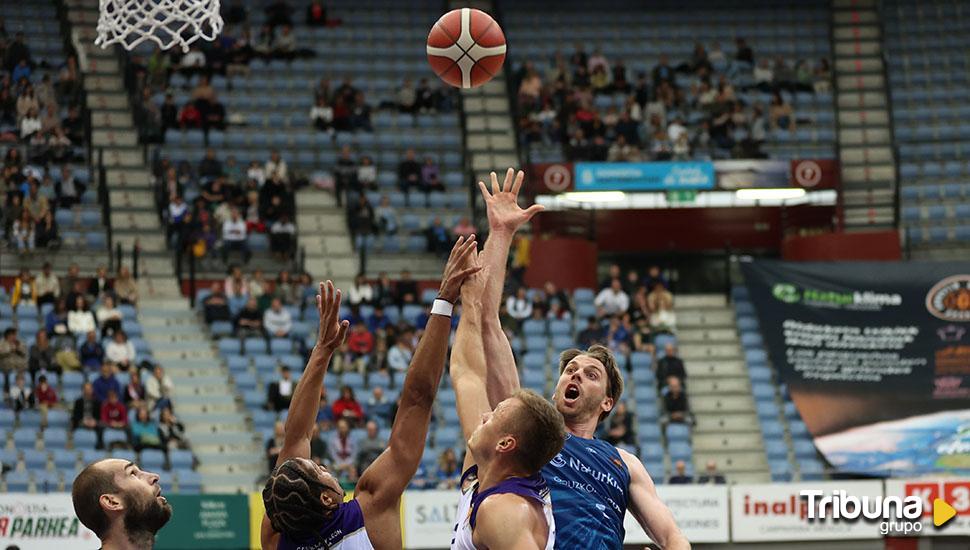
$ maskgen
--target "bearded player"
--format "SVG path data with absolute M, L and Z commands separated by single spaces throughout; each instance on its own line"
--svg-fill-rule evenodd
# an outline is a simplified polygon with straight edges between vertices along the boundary
M 461 292 L 463 311 L 456 336 L 450 368 L 457 401 L 456 405 L 467 449 L 460 485 L 460 496 L 451 548 L 457 550 L 495 549 L 552 550 L 557 536 L 548 487 L 540 474 L 542 467 L 562 449 L 565 433 L 562 417 L 546 399 L 529 390 L 518 390 L 491 410 L 486 392 L 486 361 L 481 334 L 481 305 L 487 273 L 479 271 L 466 281 Z M 471 261 L 478 263 L 477 254 Z
M 567 550 L 578 548 L 622 548 L 625 533 L 623 523 L 627 508 L 651 538 L 664 549 L 682 550 L 691 548 L 668 510 L 658 496 L 653 482 L 638 457 L 593 437 L 598 425 L 610 412 L 622 393 L 623 382 L 612 353 L 606 347 L 594 346 L 586 350 L 566 350 L 560 357 L 560 376 L 552 398 L 565 423 L 567 434 L 563 450 L 543 468 L 543 475 L 551 490 L 557 534 L 556 548 Z M 498 318 L 507 257 L 514 232 L 543 208 L 537 204 L 525 210 L 516 205 L 524 174 L 509 168 L 501 188 L 495 173 L 491 174 L 491 193 L 483 182 L 478 183 L 487 207 L 490 232 L 482 256 L 483 267 L 488 273 L 483 309 L 482 333 L 485 355 L 488 359 L 488 395 L 490 403 L 497 404 L 519 390 L 519 380 L 510 346 Z
M 261 541 L 263 550 L 298 550 L 329 549 L 354 550 L 398 548 L 402 547 L 400 507 L 401 495 L 419 466 L 430 421 L 432 404 L 442 376 L 450 331 L 452 306 L 458 298 L 462 282 L 479 267 L 465 267 L 467 257 L 474 253 L 476 244 L 473 235 L 466 241 L 459 237 L 445 267 L 439 292 L 424 334 L 416 350 L 401 391 L 401 399 L 386 449 L 364 472 L 357 484 L 354 499 L 344 503 L 344 493 L 337 479 L 325 468 L 310 460 L 310 443 L 320 403 L 320 390 L 332 354 L 345 340 L 348 321 L 338 321 L 341 294 L 330 282 L 320 287 L 321 293 L 317 298 L 320 317 L 319 337 L 302 378 L 294 393 L 285 426 L 284 443 L 275 468 L 263 491 L 265 511 L 261 529 Z
M 134 463 L 121 459 L 105 459 L 90 464 L 81 471 L 73 483 L 72 498 L 75 513 L 82 524 L 95 533 L 101 542 L 103 550 L 150 550 L 154 545 L 156 533 L 168 522 L 172 514 L 172 507 L 162 495 L 158 475 L 141 469 Z

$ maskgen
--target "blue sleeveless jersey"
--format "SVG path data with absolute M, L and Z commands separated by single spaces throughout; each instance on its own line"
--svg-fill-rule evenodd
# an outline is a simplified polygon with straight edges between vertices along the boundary
M 564 550 L 582 549 L 621 549 L 625 534 L 623 523 L 626 511 L 630 478 L 628 469 L 615 447 L 599 439 L 586 439 L 567 434 L 564 448 L 541 471 L 551 491 L 556 530 L 556 548 Z

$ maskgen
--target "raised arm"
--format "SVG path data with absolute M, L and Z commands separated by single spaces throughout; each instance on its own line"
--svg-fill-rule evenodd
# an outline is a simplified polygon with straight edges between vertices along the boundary
M 319 285 L 320 292 L 316 298 L 320 322 L 317 342 L 312 351 L 308 363 L 292 397 L 285 426 L 283 447 L 277 460 L 278 465 L 293 457 L 310 459 L 310 443 L 320 404 L 320 391 L 332 354 L 345 340 L 349 324 L 348 321 L 339 321 L 339 313 L 341 298 L 341 290 L 335 289 L 331 280 Z
M 483 181 L 478 184 L 486 205 L 489 224 L 489 236 L 484 248 L 482 263 L 488 274 L 482 306 L 482 336 L 485 355 L 493 363 L 487 371 L 487 392 L 489 404 L 493 407 L 510 396 L 519 386 L 519 379 L 511 347 L 499 320 L 500 303 L 505 280 L 507 260 L 514 233 L 536 214 L 545 208 L 540 205 L 533 205 L 524 210 L 517 205 L 517 198 L 524 179 L 524 172 L 509 168 L 501 188 L 495 171 L 491 173 L 491 193 Z
M 450 332 L 451 316 L 433 313 L 416 350 L 401 391 L 401 399 L 386 449 L 365 471 L 357 484 L 356 495 L 364 514 L 370 538 L 375 547 L 400 546 L 400 534 L 399 502 L 401 495 L 418 468 L 424 449 L 435 395 L 442 377 Z M 441 299 L 453 304 L 458 300 L 462 283 L 468 276 L 479 270 L 480 266 L 466 266 L 466 260 L 475 251 L 476 243 L 473 235 L 466 241 L 460 237 L 453 249 L 446 265 L 438 295 Z
M 643 465 L 637 457 L 626 451 L 618 449 L 622 458 L 630 473 L 629 500 L 628 509 L 650 538 L 658 544 L 663 550 L 690 550 L 691 546 L 687 539 L 680 530 L 667 506 L 660 500 L 653 482 Z

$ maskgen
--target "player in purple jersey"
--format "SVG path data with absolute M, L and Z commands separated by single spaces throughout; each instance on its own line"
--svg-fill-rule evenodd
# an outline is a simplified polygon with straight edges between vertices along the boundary
M 466 266 L 466 259 L 475 252 L 474 234 L 467 241 L 459 237 L 445 268 L 437 300 L 404 382 L 399 406 L 386 449 L 362 474 L 356 487 L 354 499 L 344 503 L 344 492 L 336 478 L 325 468 L 310 460 L 310 440 L 320 401 L 320 390 L 332 354 L 345 340 L 348 323 L 339 321 L 340 293 L 330 282 L 321 285 L 317 299 L 320 318 L 319 336 L 305 371 L 294 393 L 285 427 L 283 446 L 275 469 L 262 492 L 266 512 L 260 529 L 263 550 L 332 549 L 362 550 L 369 548 L 401 548 L 400 497 L 417 470 L 423 453 L 435 395 L 443 373 L 451 323 L 451 307 L 458 299 L 462 282 L 479 268 Z
M 481 333 L 481 302 L 488 273 L 480 272 L 471 276 L 461 288 L 463 311 L 453 349 L 450 372 L 456 394 L 459 420 L 467 443 L 456 521 L 451 548 L 457 550 L 494 549 L 553 550 L 555 538 L 555 527 L 549 490 L 539 471 L 563 446 L 565 430 L 562 418 L 548 400 L 528 390 L 520 390 L 491 409 L 486 392 L 487 369 Z M 471 259 L 478 264 L 477 255 Z
M 615 496 L 624 495 L 623 503 L 607 494 L 585 491 L 559 476 L 564 485 L 545 475 L 546 469 L 561 461 L 553 460 L 543 471 L 550 486 L 558 534 L 556 548 L 621 548 L 623 538 L 622 523 L 627 508 L 651 538 L 664 549 L 683 550 L 690 548 L 669 510 L 659 498 L 652 480 L 637 457 L 621 449 L 614 449 L 617 453 L 617 475 L 607 478 L 619 484 L 616 479 L 625 480 Z M 488 275 L 483 315 L 482 331 L 485 354 L 490 364 L 499 368 L 488 368 L 488 396 L 491 404 L 497 404 L 519 390 L 519 379 L 510 345 L 499 322 L 499 311 L 507 257 L 514 233 L 544 207 L 535 204 L 524 211 L 517 205 L 517 197 L 524 178 L 523 172 L 509 168 L 501 188 L 496 174 L 491 174 L 491 193 L 482 181 L 478 184 L 486 205 L 490 231 L 482 256 L 482 263 Z M 622 380 L 611 353 L 603 347 L 605 353 L 600 357 L 598 350 L 570 350 L 561 357 L 561 371 L 553 399 L 565 422 L 568 439 L 574 440 L 574 446 L 579 438 L 592 441 L 598 424 L 609 414 L 622 391 Z M 568 496 L 573 505 L 562 515 L 557 503 L 560 496 Z M 581 536 L 585 531 L 592 536 L 582 541 L 573 541 L 563 535 Z M 596 521 L 587 531 L 580 523 L 591 524 L 590 517 Z M 580 465 L 579 475 L 592 475 Z M 573 467 L 566 461 L 565 468 Z M 574 506 L 579 499 L 582 505 Z

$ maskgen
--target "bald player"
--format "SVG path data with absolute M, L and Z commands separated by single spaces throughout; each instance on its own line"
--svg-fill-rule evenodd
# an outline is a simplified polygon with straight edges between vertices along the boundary
M 612 353 L 602 346 L 594 346 L 587 350 L 566 350 L 560 357 L 560 376 L 552 399 L 565 422 L 567 434 L 563 450 L 543 468 L 543 475 L 551 490 L 557 534 L 556 548 L 566 550 L 578 548 L 622 548 L 625 533 L 623 522 L 628 509 L 651 538 L 665 550 L 688 550 L 690 545 L 677 526 L 671 513 L 658 496 L 652 479 L 637 457 L 594 437 L 598 424 L 606 418 L 622 394 L 623 382 Z M 484 350 L 490 366 L 488 370 L 488 394 L 490 403 L 494 405 L 514 394 L 519 388 L 519 380 L 510 345 L 498 318 L 508 252 L 515 231 L 543 208 L 537 204 L 523 210 L 517 205 L 517 197 L 525 175 L 510 168 L 501 187 L 495 173 L 491 173 L 491 192 L 482 181 L 479 186 L 487 208 L 490 231 L 481 261 L 488 274 L 482 317 Z

